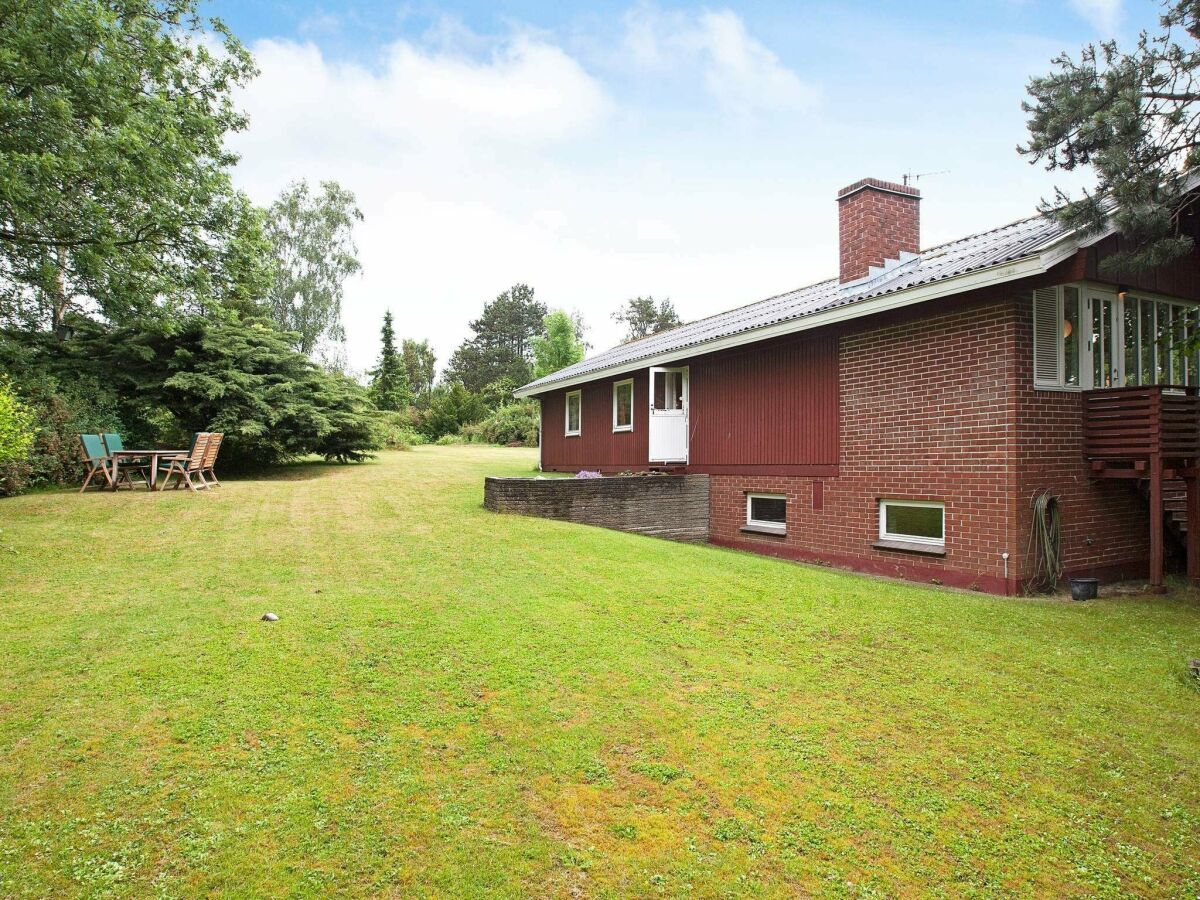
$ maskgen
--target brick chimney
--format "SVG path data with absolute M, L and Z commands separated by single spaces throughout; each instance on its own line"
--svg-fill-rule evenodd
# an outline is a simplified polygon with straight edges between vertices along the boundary
M 845 187 L 838 193 L 839 221 L 840 284 L 867 276 L 869 266 L 882 266 L 885 260 L 898 258 L 901 251 L 919 253 L 919 189 L 868 177 Z

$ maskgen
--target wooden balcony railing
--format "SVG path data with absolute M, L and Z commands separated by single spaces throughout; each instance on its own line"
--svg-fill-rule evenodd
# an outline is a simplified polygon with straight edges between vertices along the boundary
M 1130 461 L 1137 463 L 1155 458 L 1174 461 L 1200 458 L 1200 398 L 1197 387 L 1157 386 L 1094 389 L 1084 393 L 1084 453 L 1087 458 L 1098 461 Z

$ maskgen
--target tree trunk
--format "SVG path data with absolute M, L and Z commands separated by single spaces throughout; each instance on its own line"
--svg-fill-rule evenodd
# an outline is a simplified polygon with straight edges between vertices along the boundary
M 67 251 L 61 247 L 56 250 L 58 264 L 54 287 L 51 296 L 53 308 L 53 327 L 56 335 L 60 341 L 65 340 L 67 336 L 64 319 L 72 300 L 67 288 L 66 272 L 67 264 Z

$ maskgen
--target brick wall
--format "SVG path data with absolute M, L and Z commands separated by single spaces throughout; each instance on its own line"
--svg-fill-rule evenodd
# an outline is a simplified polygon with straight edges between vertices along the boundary
M 641 477 L 614 477 L 579 479 L 485 478 L 484 506 L 493 511 L 551 518 L 683 541 L 706 541 L 709 533 L 709 475 L 665 475 Z
M 1031 577 L 1035 562 L 1027 556 L 1028 537 L 1032 524 L 1031 498 L 1046 487 L 1059 497 L 1064 563 L 1068 574 L 1092 574 L 1110 578 L 1146 576 L 1149 566 L 1149 506 L 1137 493 L 1135 483 L 1090 479 L 1088 462 L 1083 458 L 1082 396 L 1077 392 L 1032 389 L 1032 326 L 1030 313 L 1018 317 L 1015 361 L 1018 404 L 1017 487 L 1016 519 L 1021 540 L 1020 576 Z
M 839 477 L 820 479 L 712 476 L 711 534 L 714 542 L 793 558 L 822 560 L 877 573 L 942 582 L 1000 592 L 1008 590 L 1001 553 L 1017 554 L 1014 512 L 1017 402 L 1010 384 L 1017 336 L 1017 307 L 1011 300 L 1000 299 L 880 327 L 863 327 L 842 337 L 840 349 L 841 451 Z M 882 499 L 936 500 L 945 502 L 946 539 L 943 557 L 872 547 L 878 539 L 878 501 Z M 787 537 L 743 534 L 746 491 L 784 492 L 789 498 Z
M 870 266 L 881 266 L 886 259 L 897 259 L 901 251 L 919 253 L 920 236 L 919 219 L 920 192 L 913 187 L 867 178 L 841 189 L 838 195 L 839 217 L 839 276 L 841 283 L 866 276 Z
M 1059 497 L 1066 572 L 1111 578 L 1144 576 L 1149 556 L 1148 508 L 1132 484 L 1092 480 L 1082 452 L 1081 394 L 1033 389 L 1031 311 L 1025 291 L 986 299 L 980 295 L 962 300 L 958 309 L 849 333 L 841 340 L 841 458 L 838 478 L 819 479 L 712 476 L 711 534 L 713 542 L 786 557 L 828 562 L 871 572 L 1002 592 L 1015 592 L 1035 569 L 1029 550 L 1033 495 L 1046 487 Z M 930 557 L 872 547 L 878 537 L 878 500 L 884 498 L 943 501 L 947 512 L 945 557 Z M 788 495 L 788 535 L 781 537 L 743 533 L 746 492 L 780 493 Z M 1003 551 L 1009 553 L 1006 581 Z

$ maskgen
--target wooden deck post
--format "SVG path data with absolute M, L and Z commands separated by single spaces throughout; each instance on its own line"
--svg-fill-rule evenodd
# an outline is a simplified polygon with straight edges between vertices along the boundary
M 1150 511 L 1150 587 L 1156 592 L 1165 592 L 1164 575 L 1164 553 L 1163 544 L 1164 512 L 1162 495 L 1163 469 L 1162 456 L 1155 452 L 1150 459 L 1150 495 L 1149 499 Z
M 1186 537 L 1187 551 L 1187 578 L 1194 583 L 1200 582 L 1200 477 L 1194 474 L 1186 478 L 1187 498 L 1187 524 L 1188 528 Z

